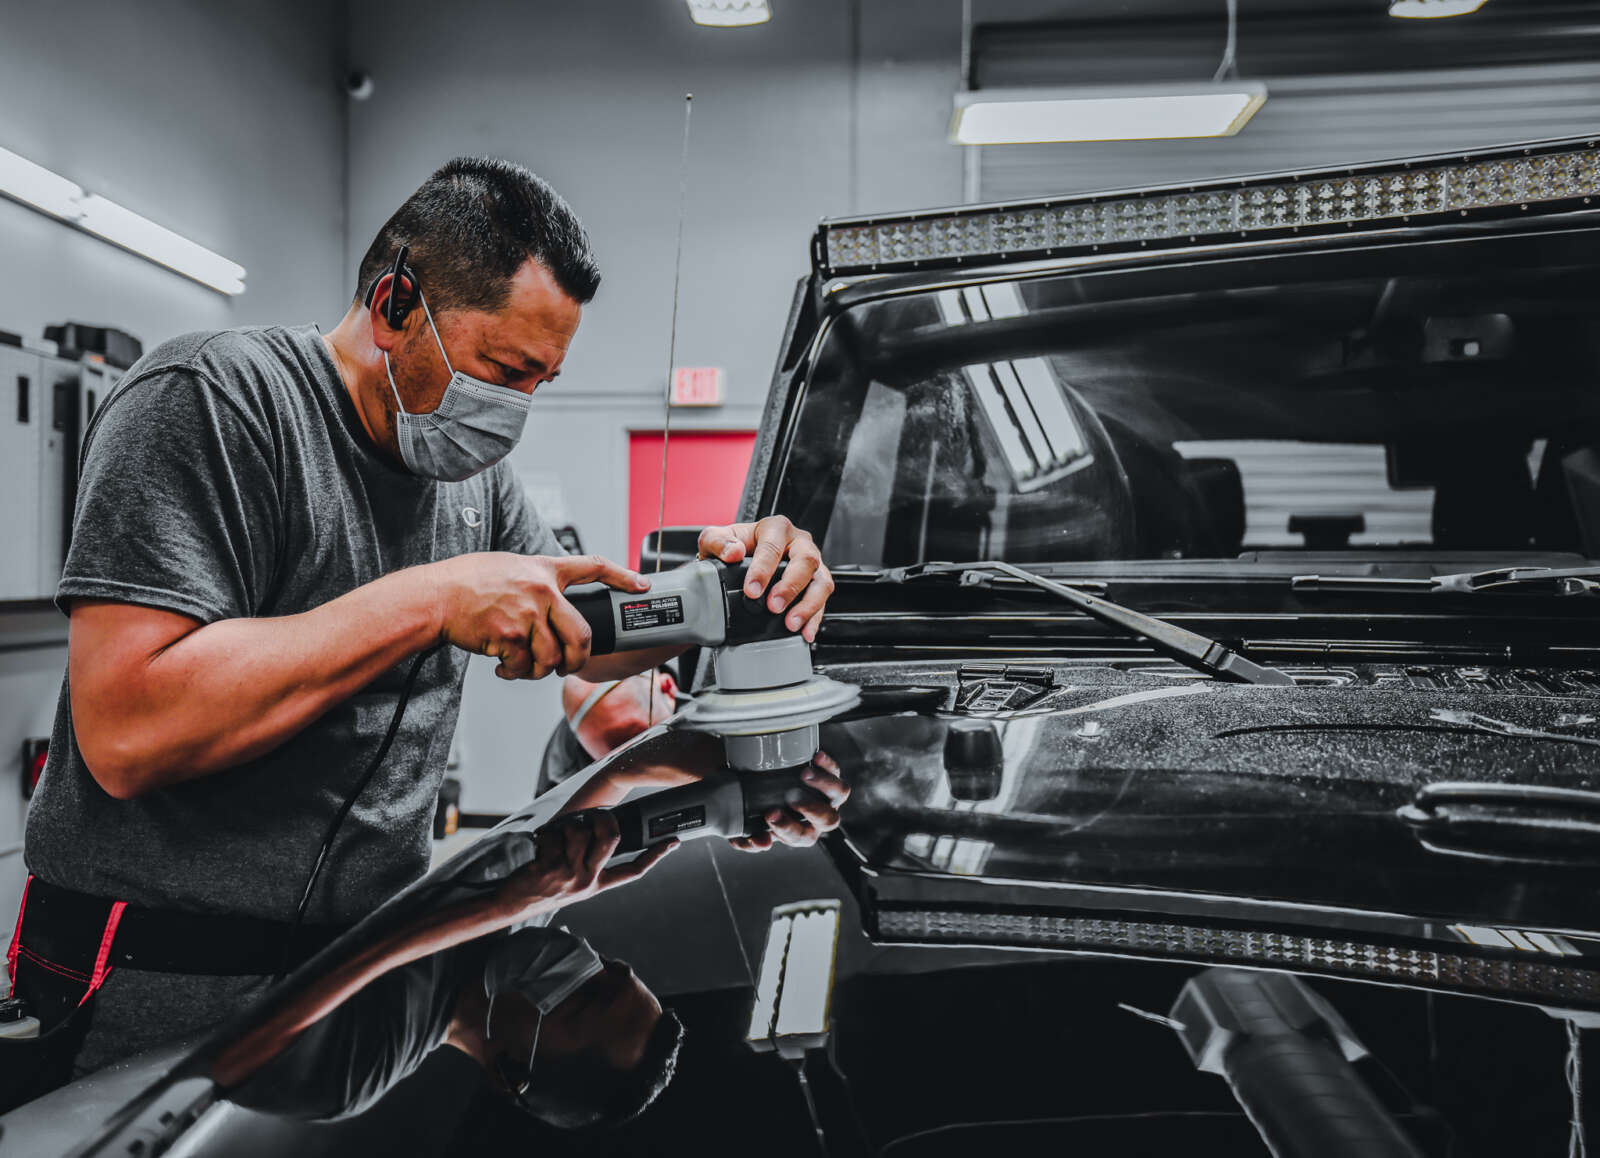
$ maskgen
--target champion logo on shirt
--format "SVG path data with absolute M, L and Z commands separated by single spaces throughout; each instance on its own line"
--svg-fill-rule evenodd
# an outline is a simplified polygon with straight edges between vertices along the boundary
M 461 516 L 464 523 L 470 528 L 476 528 L 482 525 L 482 514 L 479 509 L 471 506 L 461 507 Z

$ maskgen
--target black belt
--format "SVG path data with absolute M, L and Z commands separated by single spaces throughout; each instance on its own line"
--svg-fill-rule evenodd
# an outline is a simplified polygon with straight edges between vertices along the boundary
M 292 923 L 238 915 L 192 913 L 127 904 L 116 923 L 106 966 L 144 971 L 198 975 L 271 975 L 300 965 L 349 929 L 348 925 L 302 925 L 296 932 Z M 29 881 L 19 927 L 19 939 L 26 952 L 87 975 L 93 970 L 115 901 L 56 886 L 36 877 Z

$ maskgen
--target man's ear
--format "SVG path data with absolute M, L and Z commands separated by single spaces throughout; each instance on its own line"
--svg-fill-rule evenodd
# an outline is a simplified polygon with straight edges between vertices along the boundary
M 395 278 L 392 272 L 379 279 L 367 309 L 373 344 L 379 349 L 386 352 L 392 351 L 400 342 L 411 322 L 411 312 L 408 308 L 401 311 L 400 325 L 392 325 L 389 319 L 389 300 Z M 410 284 L 408 280 L 402 278 L 402 295 Z

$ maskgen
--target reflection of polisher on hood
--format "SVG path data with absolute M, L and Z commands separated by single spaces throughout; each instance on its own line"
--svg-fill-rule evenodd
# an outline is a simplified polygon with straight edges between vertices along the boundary
M 721 736 L 729 769 L 689 785 L 654 793 L 614 809 L 622 831 L 621 853 L 666 840 L 712 835 L 739 836 L 761 831 L 768 810 L 797 802 L 797 795 L 811 792 L 792 773 L 806 766 L 817 751 L 819 723 L 855 706 L 861 697 L 858 689 L 813 672 L 810 646 L 762 603 L 743 594 L 744 567 L 728 567 L 714 560 L 700 560 L 651 577 L 651 590 L 641 595 L 598 586 L 569 590 L 568 597 L 592 628 L 592 655 L 650 647 L 696 645 L 713 648 L 716 684 L 698 694 L 678 722 L 683 729 Z

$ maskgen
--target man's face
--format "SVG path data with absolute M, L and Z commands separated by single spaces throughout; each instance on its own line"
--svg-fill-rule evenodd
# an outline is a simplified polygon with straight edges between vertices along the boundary
M 489 383 L 531 394 L 540 383 L 552 380 L 560 373 L 565 356 L 581 318 L 582 307 L 564 292 L 546 267 L 530 259 L 512 277 L 507 302 L 498 310 L 434 310 L 433 317 L 452 368 Z M 422 308 L 410 312 L 406 327 L 390 351 L 390 369 L 407 413 L 430 413 L 441 403 L 450 375 Z M 383 390 L 391 437 L 393 430 L 394 397 Z

